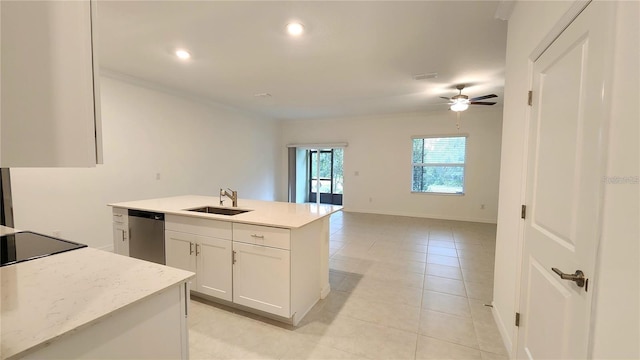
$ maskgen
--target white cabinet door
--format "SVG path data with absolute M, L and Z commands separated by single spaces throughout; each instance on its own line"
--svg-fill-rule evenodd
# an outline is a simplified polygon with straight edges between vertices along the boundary
M 126 256 L 129 256 L 129 238 L 128 225 L 123 223 L 113 223 L 113 235 L 114 253 Z
M 0 167 L 91 167 L 101 162 L 101 131 L 99 112 L 98 78 L 94 75 L 98 68 L 93 55 L 92 13 L 97 3 L 86 1 L 0 1 L 2 51 L 1 56 L 1 116 Z
M 198 292 L 228 301 L 232 301 L 232 242 L 229 240 L 198 236 L 198 240 L 196 252 L 197 258 L 197 283 L 194 290 Z
M 165 251 L 166 265 L 172 267 L 194 272 L 196 272 L 196 260 L 195 253 L 197 237 L 196 235 L 182 233 L 167 230 L 165 233 Z
M 284 317 L 290 318 L 290 252 L 286 250 L 234 242 L 233 247 L 235 254 L 235 263 L 233 267 L 233 302 L 239 304 Z

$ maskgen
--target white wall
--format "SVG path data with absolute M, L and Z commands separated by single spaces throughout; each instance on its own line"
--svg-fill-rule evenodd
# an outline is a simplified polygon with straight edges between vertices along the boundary
M 104 150 L 104 164 L 93 168 L 75 169 L 69 168 L 11 169 L 15 227 L 46 233 L 61 231 L 61 237 L 96 247 L 107 247 L 111 245 L 112 223 L 111 210 L 107 203 L 189 194 L 217 196 L 220 187 L 229 187 L 238 190 L 240 198 L 272 200 L 279 196 L 276 189 L 281 181 L 276 170 L 280 165 L 278 123 L 271 120 L 256 117 L 159 90 L 106 77 L 101 77 L 101 96 Z M 155 179 L 158 172 L 161 179 Z
M 604 213 L 603 226 L 595 285 L 593 320 L 593 347 L 592 354 L 595 359 L 615 358 L 622 359 L 640 359 L 640 272 L 640 184 L 632 183 L 617 184 L 611 183 L 605 185 Z M 611 96 L 614 100 L 611 109 L 607 177 L 635 177 L 636 182 L 640 173 L 640 106 L 638 102 L 640 95 L 640 2 L 619 2 L 616 21 L 615 61 L 613 68 L 614 76 Z
M 350 118 L 295 121 L 282 122 L 282 140 L 284 145 L 294 143 L 320 143 L 347 142 L 349 146 L 344 149 L 344 211 L 363 212 L 495 223 L 497 214 L 497 200 L 502 111 L 498 108 L 472 108 L 462 114 L 461 129 L 457 131 L 455 113 L 448 111 L 400 114 Z M 468 134 L 465 196 L 450 195 L 418 194 L 411 193 L 411 166 L 412 136 L 459 134 Z M 481 209 L 481 204 L 485 204 L 485 209 Z
M 496 256 L 493 306 L 508 350 L 516 346 L 517 329 L 513 321 L 518 299 L 518 284 L 522 237 L 520 206 L 524 200 L 523 158 L 526 144 L 526 94 L 529 89 L 529 56 L 551 29 L 572 5 L 573 1 L 518 1 L 509 20 L 507 47 L 505 95 Z M 638 185 L 607 186 L 606 191 L 603 232 L 599 257 L 599 269 L 595 277 L 598 284 L 594 297 L 592 354 L 594 358 L 640 358 L 637 341 L 640 337 L 638 304 L 638 237 Z M 638 15 L 638 2 L 619 2 L 618 6 L 628 7 L 619 11 L 617 46 L 617 62 L 612 108 L 608 174 L 612 176 L 638 176 L 638 107 Z M 633 110 L 628 104 L 635 104 Z

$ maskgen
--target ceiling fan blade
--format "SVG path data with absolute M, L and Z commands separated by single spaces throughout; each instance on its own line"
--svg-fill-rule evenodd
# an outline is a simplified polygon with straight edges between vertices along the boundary
M 441 98 L 449 101 L 452 100 L 448 97 L 439 97 Z
M 494 94 L 490 94 L 488 95 L 482 96 L 469 99 L 472 102 L 480 100 L 486 100 L 484 99 L 494 98 L 498 96 Z
M 495 102 L 470 102 L 470 105 L 494 105 L 497 103 Z

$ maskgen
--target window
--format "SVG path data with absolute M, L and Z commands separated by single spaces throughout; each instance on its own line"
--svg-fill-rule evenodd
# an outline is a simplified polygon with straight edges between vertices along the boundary
M 413 138 L 412 157 L 412 192 L 463 194 L 464 190 L 465 163 L 466 147 L 466 136 L 459 136 L 455 137 L 443 137 Z

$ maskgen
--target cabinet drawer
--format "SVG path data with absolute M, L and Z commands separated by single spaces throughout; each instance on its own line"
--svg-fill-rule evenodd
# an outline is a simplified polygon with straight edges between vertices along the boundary
M 213 237 L 232 240 L 232 226 L 230 222 L 198 218 L 194 217 L 170 215 L 165 215 L 165 229 L 175 231 L 199 235 Z
M 128 210 L 124 208 L 113 208 L 113 222 L 115 223 L 124 224 L 128 223 Z
M 233 223 L 233 240 L 239 242 L 266 246 L 288 250 L 290 249 L 290 230 L 286 229 L 263 226 L 245 224 L 237 223 Z

